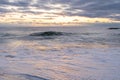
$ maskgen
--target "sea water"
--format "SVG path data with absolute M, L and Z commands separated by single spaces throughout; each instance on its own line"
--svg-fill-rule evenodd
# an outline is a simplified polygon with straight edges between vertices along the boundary
M 2 26 L 4 27 L 0 27 L 0 80 L 120 80 L 120 29 L 112 30 L 108 30 L 109 27 L 103 26 L 99 26 L 71 27 L 6 27 Z M 55 35 L 43 36 L 39 35 L 35 36 L 30 36 L 30 34 L 37 33 L 42 33 L 47 32 L 49 31 L 56 32 L 67 33 L 67 35 Z

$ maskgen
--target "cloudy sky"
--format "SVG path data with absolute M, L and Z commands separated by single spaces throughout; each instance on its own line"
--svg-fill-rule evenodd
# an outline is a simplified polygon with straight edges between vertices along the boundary
M 0 0 L 0 24 L 15 24 L 26 25 L 41 26 L 46 25 L 44 26 L 55 25 L 79 25 L 83 23 L 120 23 L 120 0 Z

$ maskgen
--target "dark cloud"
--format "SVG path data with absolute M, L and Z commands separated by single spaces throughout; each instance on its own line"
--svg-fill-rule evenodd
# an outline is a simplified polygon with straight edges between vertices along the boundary
M 8 5 L 10 3 L 6 0 L 0 0 L 0 6 L 3 5 Z
M 13 3 L 11 0 L 11 2 L 8 0 L 0 0 L 0 6 L 6 5 L 10 6 L 8 5 L 15 6 L 23 6 L 24 7 L 29 5 L 30 4 L 32 0 L 15 0 Z
M 95 17 L 110 18 L 116 18 L 116 17 L 111 17 L 111 15 L 116 14 L 120 14 L 120 1 L 118 0 L 91 0 L 93 1 L 89 0 L 76 0 L 76 2 L 72 3 L 71 3 L 70 7 L 71 5 L 70 9 L 74 11 L 81 9 L 79 10 L 83 10 L 83 12 L 79 13 L 81 12 L 75 13 L 74 14 L 71 10 L 71 13 L 68 9 L 68 14 L 71 15 L 73 15 L 84 16 L 96 18 Z M 117 17 L 117 21 L 120 17 L 120 16 L 117 16 Z
M 12 2 L 9 4 L 15 6 L 28 7 L 29 6 L 32 0 L 23 0 L 21 1 Z
M 38 14 L 43 12 L 39 12 L 33 11 L 28 7 L 35 7 L 37 9 L 43 9 L 48 11 L 49 13 L 49 10 L 60 10 L 61 8 L 49 6 L 50 4 L 54 5 L 56 4 L 66 5 L 70 6 L 65 8 L 63 7 L 61 7 L 65 9 L 64 10 L 65 15 L 70 16 L 82 16 L 94 18 L 96 17 L 105 18 L 110 18 L 116 20 L 120 20 L 120 15 L 119 17 L 120 13 L 120 0 L 37 0 L 37 2 L 35 3 L 33 3 L 33 0 L 16 0 L 13 2 L 8 1 L 10 0 L 0 0 L 0 13 L 4 13 L 11 12 L 11 10 L 7 10 L 6 7 L 13 6 L 14 6 L 18 7 L 18 11 L 20 11 L 24 13 L 29 13 Z M 5 6 L 5 8 L 2 7 Z M 118 13 L 119 15 L 117 15 Z
M 0 9 L 0 14 L 4 14 L 5 13 L 10 12 L 12 11 L 7 9 L 1 8 Z

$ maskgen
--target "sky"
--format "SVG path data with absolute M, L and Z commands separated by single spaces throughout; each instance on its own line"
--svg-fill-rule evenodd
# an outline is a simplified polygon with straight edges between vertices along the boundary
M 0 25 L 20 25 L 31 26 L 29 25 L 36 26 L 46 26 L 63 25 L 67 26 L 74 25 L 79 25 L 89 23 L 120 23 L 120 0 L 0 0 Z

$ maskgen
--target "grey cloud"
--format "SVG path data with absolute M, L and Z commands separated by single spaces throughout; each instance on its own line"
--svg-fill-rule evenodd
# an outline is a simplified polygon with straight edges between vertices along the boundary
M 93 1 L 89 0 L 76 0 L 70 4 L 70 8 L 66 10 L 67 15 L 75 16 L 73 15 L 81 16 L 94 17 L 92 18 L 96 17 L 109 18 L 115 18 L 117 17 L 112 17 L 109 15 L 116 14 L 120 14 L 120 1 L 118 0 L 113 0 L 115 1 L 111 0 L 91 0 Z M 83 12 L 73 13 L 76 12 L 78 10 L 83 10 Z M 120 15 L 119 17 L 118 15 L 116 20 L 118 20 L 120 17 Z
M 0 12 L 1 13 L 9 12 L 9 11 L 9 10 L 8 10 L 1 8 L 1 6 L 5 6 L 3 5 L 10 6 L 8 5 L 12 6 L 16 6 L 18 7 L 18 11 L 22 11 L 24 13 L 28 13 L 39 14 L 39 12 L 33 11 L 31 11 L 29 7 L 34 7 L 38 9 L 43 9 L 48 11 L 49 13 L 49 10 L 53 10 L 55 9 L 59 10 L 62 8 L 57 8 L 50 6 L 47 5 L 50 4 L 64 4 L 69 5 L 69 7 L 64 9 L 64 11 L 65 15 L 70 16 L 82 16 L 94 18 L 96 17 L 105 18 L 110 18 L 116 20 L 120 20 L 120 16 L 112 16 L 110 15 L 116 14 L 120 14 L 120 0 L 37 0 L 37 3 L 33 4 L 31 4 L 32 2 L 32 0 L 19 0 L 15 2 L 10 2 L 7 0 L 0 0 Z M 84 12 L 79 12 L 78 10 L 82 10 Z M 10 12 L 12 11 L 10 9 L 10 11 Z M 41 11 L 40 13 L 42 13 Z
M 0 0 L 0 7 L 1 5 L 5 5 L 9 4 L 8 0 Z
M 23 6 L 24 7 L 29 6 L 32 0 L 18 0 L 13 2 L 9 2 L 9 0 L 0 0 L 0 6 Z
M 30 5 L 30 1 L 29 3 L 30 0 L 26 1 L 20 1 L 12 3 L 11 4 L 11 5 L 16 6 L 22 6 L 26 7 Z
M 10 12 L 12 11 L 7 9 L 1 8 L 0 9 L 0 14 L 4 14 L 5 13 Z

